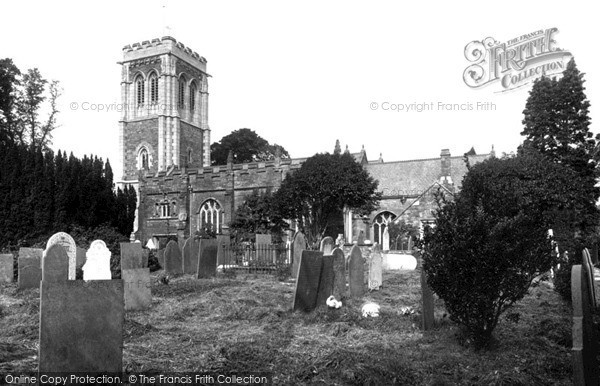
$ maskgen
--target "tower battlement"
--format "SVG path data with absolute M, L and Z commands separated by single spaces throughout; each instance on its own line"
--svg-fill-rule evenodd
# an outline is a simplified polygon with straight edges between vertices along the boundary
M 152 56 L 161 55 L 169 53 L 174 55 L 181 59 L 186 61 L 202 70 L 205 73 L 207 60 L 196 52 L 170 36 L 164 36 L 161 38 L 155 38 L 151 40 L 147 40 L 130 44 L 123 47 L 123 63 L 125 63 Z

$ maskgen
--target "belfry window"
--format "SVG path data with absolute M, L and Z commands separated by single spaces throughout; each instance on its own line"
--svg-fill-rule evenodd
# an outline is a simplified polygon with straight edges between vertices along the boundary
M 150 103 L 154 104 L 158 103 L 158 78 L 154 72 L 150 77 Z
M 185 107 L 185 80 L 186 79 L 182 78 L 179 81 L 178 100 L 178 107 L 182 109 Z
M 190 85 L 189 94 L 189 107 L 191 111 L 194 111 L 195 109 L 196 89 L 197 90 L 195 82 Z
M 149 169 L 149 156 L 148 151 L 146 148 L 142 148 L 139 152 L 138 157 L 138 169 L 146 170 Z
M 136 78 L 135 86 L 136 88 L 136 105 L 141 107 L 144 103 L 144 99 L 145 95 L 144 90 L 144 80 L 141 75 Z
M 221 218 L 222 210 L 221 206 L 217 201 L 213 199 L 209 199 L 203 203 L 199 211 L 199 230 L 202 229 L 214 231 L 216 233 L 220 233 L 221 229 Z

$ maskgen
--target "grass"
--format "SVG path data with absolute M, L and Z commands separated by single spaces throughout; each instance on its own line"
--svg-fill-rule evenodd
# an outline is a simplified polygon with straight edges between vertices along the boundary
M 384 272 L 384 288 L 368 294 L 362 299 L 344 301 L 343 307 L 337 310 L 319 309 L 309 314 L 290 312 L 294 287 L 292 281 L 280 282 L 270 276 L 243 276 L 197 280 L 187 276 L 172 279 L 168 285 L 154 281 L 152 307 L 147 311 L 127 312 L 124 329 L 123 363 L 125 372 L 200 371 L 236 372 L 264 371 L 273 373 L 274 384 L 368 385 L 571 385 L 571 310 L 552 290 L 547 282 L 542 282 L 504 316 L 495 332 L 496 342 L 490 350 L 476 351 L 470 348 L 462 330 L 446 318 L 442 302 L 436 299 L 437 328 L 423 333 L 420 328 L 420 287 L 418 271 Z M 0 292 L 0 373 L 37 370 L 39 293 L 37 289 L 17 291 L 16 284 L 1 284 Z M 359 309 L 367 300 L 381 305 L 380 318 L 363 318 Z M 416 313 L 405 315 L 400 311 L 402 307 L 411 307 Z

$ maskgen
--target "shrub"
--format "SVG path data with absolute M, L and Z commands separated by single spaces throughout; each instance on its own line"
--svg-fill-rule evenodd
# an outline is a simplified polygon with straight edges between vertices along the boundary
M 470 168 L 463 182 L 463 189 L 455 198 L 454 202 L 449 202 L 442 195 L 437 196 L 439 208 L 436 214 L 436 227 L 431 231 L 426 232 L 423 255 L 423 265 L 429 284 L 437 295 L 443 300 L 452 320 L 465 326 L 478 347 L 488 344 L 500 316 L 506 309 L 525 295 L 532 281 L 537 275 L 546 271 L 555 263 L 547 233 L 561 219 L 569 216 L 568 206 L 562 204 L 570 196 L 564 180 L 573 177 L 569 170 L 536 154 L 528 154 L 517 157 L 502 159 L 493 158 Z

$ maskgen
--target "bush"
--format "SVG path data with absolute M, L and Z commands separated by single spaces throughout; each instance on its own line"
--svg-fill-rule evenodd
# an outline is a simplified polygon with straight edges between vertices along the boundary
M 546 271 L 556 262 L 552 256 L 547 231 L 563 217 L 563 201 L 565 185 L 561 185 L 562 179 L 573 177 L 560 165 L 554 164 L 536 154 L 504 159 L 491 159 L 470 168 L 463 182 L 463 189 L 456 197 L 454 202 L 448 202 L 441 196 L 437 197 L 440 208 L 436 215 L 436 227 L 425 235 L 423 265 L 429 284 L 437 295 L 443 300 L 452 320 L 465 326 L 471 335 L 476 346 L 484 346 L 489 343 L 500 316 L 506 309 L 525 295 L 532 281 L 537 275 Z

